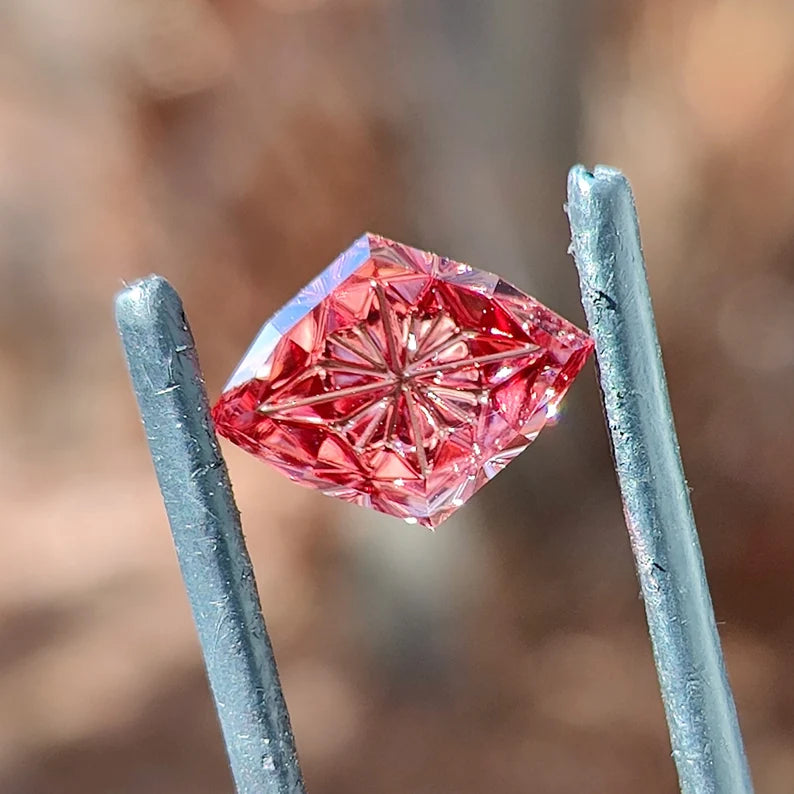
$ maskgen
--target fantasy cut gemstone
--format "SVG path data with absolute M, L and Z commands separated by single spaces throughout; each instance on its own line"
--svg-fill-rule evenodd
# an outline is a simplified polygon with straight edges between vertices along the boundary
M 263 459 L 295 481 L 326 493 L 424 526 L 436 527 L 528 446 L 551 417 L 593 348 L 588 335 L 496 275 L 371 234 L 366 233 L 264 325 L 212 411 L 218 433 Z

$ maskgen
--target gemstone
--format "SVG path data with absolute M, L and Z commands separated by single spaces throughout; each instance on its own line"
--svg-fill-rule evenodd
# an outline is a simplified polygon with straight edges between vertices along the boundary
M 564 394 L 592 351 L 592 341 L 584 332 L 496 275 L 368 233 L 359 239 L 264 325 L 228 382 L 212 413 L 218 433 L 269 463 L 295 481 L 327 494 L 429 527 L 437 526 L 526 448 L 555 413 Z

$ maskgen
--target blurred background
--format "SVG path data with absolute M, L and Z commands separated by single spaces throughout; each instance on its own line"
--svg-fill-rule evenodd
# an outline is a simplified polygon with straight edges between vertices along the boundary
M 112 297 L 124 282 L 156 270 L 179 289 L 194 329 L 212 399 L 266 317 L 366 228 L 498 272 L 573 320 L 583 323 L 563 206 L 567 167 L 578 161 L 618 165 L 634 183 L 673 403 L 730 674 L 759 794 L 794 793 L 794 544 L 791 531 L 794 506 L 794 6 L 787 0 L 535 0 L 71 0 L 0 0 L 0 790 L 6 794 L 217 794 L 233 791 L 186 600 L 112 320 Z M 236 449 L 224 444 L 251 551 L 311 794 L 662 793 L 677 787 L 633 568 L 590 363 L 569 395 L 560 423 L 434 535 L 303 490 Z

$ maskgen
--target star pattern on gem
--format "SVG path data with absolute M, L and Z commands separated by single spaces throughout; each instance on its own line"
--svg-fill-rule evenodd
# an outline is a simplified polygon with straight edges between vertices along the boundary
M 537 358 L 541 349 L 537 344 L 528 343 L 502 351 L 475 356 L 469 354 L 467 343 L 477 337 L 477 330 L 462 330 L 439 305 L 432 319 L 421 319 L 418 307 L 412 307 L 402 320 L 395 315 L 384 286 L 372 281 L 378 320 L 357 324 L 327 336 L 325 353 L 304 376 L 307 381 L 319 377 L 325 380 L 324 390 L 310 396 L 294 397 L 279 391 L 257 407 L 260 414 L 284 421 L 325 424 L 360 453 L 371 445 L 397 453 L 424 478 L 429 472 L 427 446 L 445 438 L 459 426 L 476 426 L 480 413 L 488 404 L 488 387 L 478 382 L 482 365 L 499 365 L 503 376 L 515 373 L 515 361 L 529 367 Z M 348 413 L 330 421 L 310 409 L 348 399 L 355 407 Z M 474 377 L 462 389 L 460 372 L 469 370 Z M 477 449 L 472 451 L 472 463 L 476 463 Z

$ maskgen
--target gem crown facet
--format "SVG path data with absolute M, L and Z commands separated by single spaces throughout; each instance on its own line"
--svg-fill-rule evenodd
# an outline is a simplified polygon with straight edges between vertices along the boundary
M 218 433 L 276 467 L 293 480 L 331 495 L 430 527 L 438 525 L 525 448 L 557 411 L 557 406 L 592 350 L 592 341 L 581 330 L 494 274 L 368 233 L 361 237 L 265 324 L 233 374 L 212 413 Z

